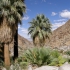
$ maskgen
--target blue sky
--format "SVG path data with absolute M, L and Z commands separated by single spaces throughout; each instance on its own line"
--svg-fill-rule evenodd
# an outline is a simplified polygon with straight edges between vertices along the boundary
M 69 18 L 70 20 L 70 0 L 25 0 L 26 8 L 26 13 L 25 13 L 23 18 L 22 19 L 22 25 L 19 25 L 18 28 L 18 33 L 22 36 L 28 39 L 29 41 L 30 39 L 30 35 L 28 35 L 29 22 L 39 14 L 43 14 L 48 18 L 49 18 L 50 21 L 52 25 L 52 30 L 54 30 L 60 26 L 64 24 L 65 24 L 65 23 Z

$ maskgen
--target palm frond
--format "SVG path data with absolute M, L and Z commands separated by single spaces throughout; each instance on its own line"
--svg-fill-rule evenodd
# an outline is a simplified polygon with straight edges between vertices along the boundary
M 43 43 L 43 46 L 45 42 L 44 42 L 46 38 L 49 38 L 49 34 L 51 33 L 51 24 L 48 18 L 47 18 L 42 14 L 38 14 L 40 15 L 37 15 L 35 19 L 33 19 L 30 23 L 29 21 L 30 25 L 30 26 L 28 30 L 29 31 L 29 35 L 30 33 L 33 40 L 37 40 L 35 39 L 37 36 L 40 42 L 38 43 L 42 45 Z M 32 41 L 35 42 L 37 41 Z
M 10 20 L 13 18 L 9 19 L 10 14 L 11 15 L 14 15 L 12 17 L 14 18 L 15 15 L 15 20 L 18 21 L 17 23 L 19 23 L 20 22 L 22 17 L 23 17 L 23 13 L 25 12 L 26 8 L 25 4 L 23 4 L 25 3 L 20 0 L 0 0 L 0 17 L 3 17 L 4 16 Z M 16 19 L 17 19 L 18 20 L 16 20 Z M 10 22 L 9 21 L 9 23 L 10 23 Z M 12 21 L 12 23 L 13 23 L 13 22 Z

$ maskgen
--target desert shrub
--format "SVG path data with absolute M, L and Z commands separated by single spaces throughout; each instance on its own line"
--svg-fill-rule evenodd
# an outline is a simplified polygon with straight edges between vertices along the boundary
M 34 49 L 30 49 L 26 51 L 23 55 L 23 61 L 30 63 L 32 65 L 36 65 L 40 66 L 45 65 L 50 63 L 50 49 L 44 48 L 32 48 Z M 20 61 L 22 61 L 21 59 Z
M 63 55 L 59 54 L 61 53 L 56 50 L 52 50 L 44 47 L 41 48 L 36 48 L 30 49 L 24 52 L 23 56 L 18 59 L 18 61 L 22 67 L 24 65 L 25 66 L 30 64 L 34 66 L 35 65 L 39 66 L 46 65 L 60 66 L 67 60 L 61 56 Z
M 55 58 L 57 58 L 61 55 L 59 51 L 57 50 L 52 50 L 51 52 L 51 56 Z
M 20 66 L 23 70 L 24 69 L 27 68 L 28 64 L 29 63 L 25 60 L 24 55 L 22 58 L 22 56 L 18 58 L 17 61 L 19 62 L 17 62 Z
M 55 50 L 54 49 L 51 53 L 50 59 L 51 57 L 51 63 L 49 65 L 57 66 L 61 66 L 65 61 L 66 63 L 66 59 L 62 57 L 62 56 L 59 51 Z
M 67 58 L 67 62 L 70 63 L 70 58 Z
M 67 51 L 64 53 L 70 56 L 70 51 Z
M 56 66 L 60 66 L 66 62 L 66 58 L 65 60 L 62 56 L 60 56 L 57 58 L 52 59 L 51 63 L 48 65 Z

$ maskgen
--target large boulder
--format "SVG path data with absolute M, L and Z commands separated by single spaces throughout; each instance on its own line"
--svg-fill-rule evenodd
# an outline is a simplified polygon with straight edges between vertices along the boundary
M 70 64 L 66 63 L 64 64 L 61 66 L 60 66 L 58 70 L 70 70 Z
M 58 67 L 54 66 L 44 66 L 40 67 L 33 70 L 58 70 Z

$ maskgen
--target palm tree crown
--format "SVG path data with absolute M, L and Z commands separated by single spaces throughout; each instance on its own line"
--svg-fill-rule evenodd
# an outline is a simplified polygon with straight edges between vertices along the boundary
M 40 44 L 38 45 L 43 46 L 45 43 L 46 38 L 49 38 L 49 33 L 51 33 L 51 25 L 49 19 L 44 16 L 43 14 L 38 14 L 40 15 L 36 15 L 38 16 L 30 22 L 29 22 L 31 26 L 30 26 L 28 30 L 30 32 L 27 34 L 31 34 L 31 38 L 33 39 L 33 42 L 35 45 Z
M 14 35 L 17 28 L 17 24 L 20 23 L 21 23 L 21 19 L 23 15 L 23 12 L 25 12 L 25 7 L 24 0 L 22 3 L 22 0 L 0 0 L 0 26 L 2 27 L 3 24 L 5 29 L 5 25 L 7 25 L 7 26 L 10 30 L 10 32 L 12 28 L 12 32 Z M 4 35 L 3 39 L 5 37 Z M 4 23 L 2 22 L 5 21 Z M 2 30 L 4 31 L 3 28 Z M 6 33 L 8 33 L 7 31 Z M 0 27 L 0 29 L 1 29 L 1 28 Z M 3 33 L 4 33 L 4 32 L 3 31 Z M 2 34 L 1 33 L 1 35 L 2 35 Z
M 23 2 L 21 1 L 23 0 L 0 0 L 0 18 L 2 18 L 6 17 L 8 22 L 10 23 L 8 24 L 15 24 L 16 22 L 20 22 L 23 15 L 23 12 L 25 12 L 25 6 Z M 18 20 L 15 20 L 16 19 Z

